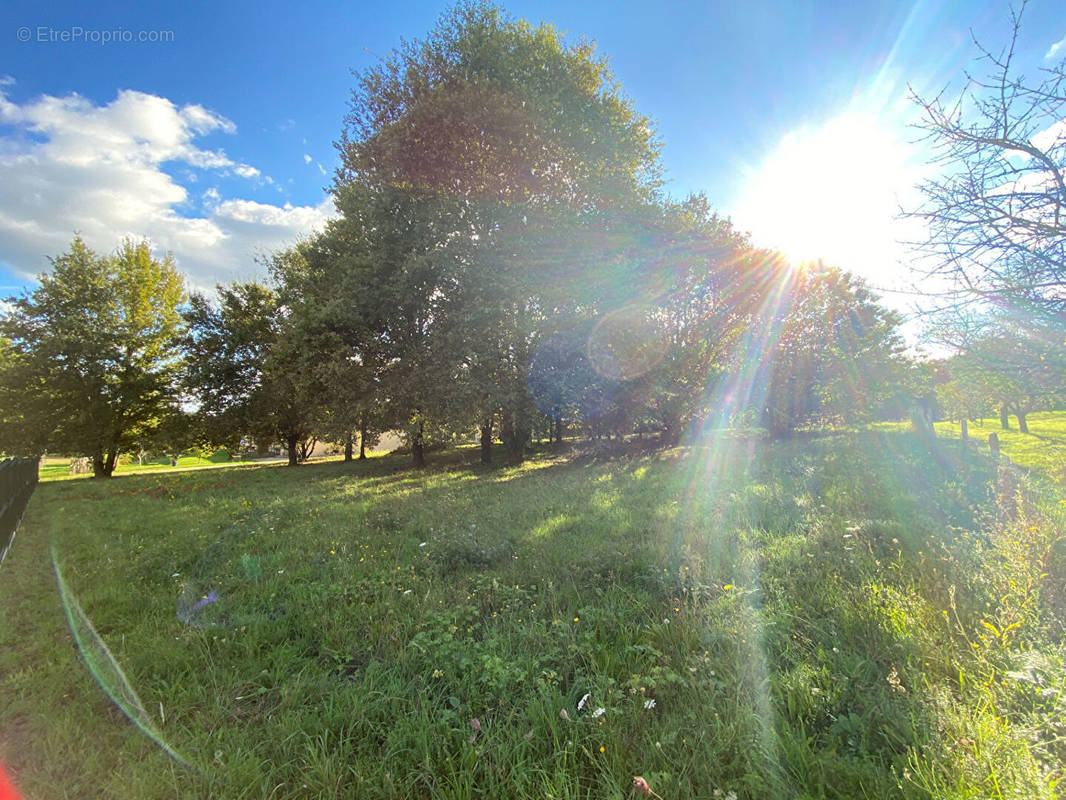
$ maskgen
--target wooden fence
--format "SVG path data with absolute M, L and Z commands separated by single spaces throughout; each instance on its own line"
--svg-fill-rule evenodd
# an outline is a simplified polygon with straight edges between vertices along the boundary
M 12 458 L 0 461 L 0 541 L 3 545 L 0 555 L 0 565 L 2 565 L 16 533 L 29 500 L 38 482 L 38 458 Z

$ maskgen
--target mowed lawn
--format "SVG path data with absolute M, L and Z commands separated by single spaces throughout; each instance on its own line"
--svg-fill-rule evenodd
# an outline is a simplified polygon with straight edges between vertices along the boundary
M 431 455 L 431 468 L 414 472 L 398 454 L 360 463 L 218 469 L 41 484 L 0 576 L 0 757 L 27 798 L 631 798 L 636 774 L 664 799 L 705 797 L 1054 797 L 1066 762 L 1064 501 L 1054 489 L 948 440 L 932 453 L 906 432 L 867 432 L 776 442 L 725 435 L 690 448 L 615 460 L 545 454 L 516 469 L 479 467 L 473 450 Z
M 135 460 L 129 460 L 116 466 L 114 475 L 119 476 L 133 473 L 164 472 L 194 468 L 246 465 L 256 462 L 250 459 L 246 461 L 231 461 L 228 451 L 218 451 L 208 457 L 187 454 L 180 456 L 176 466 L 172 466 L 170 459 L 165 457 L 155 458 L 139 463 Z M 91 465 L 88 472 L 73 475 L 70 471 L 72 461 L 68 458 L 46 458 L 40 466 L 40 481 L 65 480 L 71 478 L 92 478 Z
M 1041 471 L 1061 483 L 1066 480 L 1066 411 L 1040 412 L 1027 415 L 1029 434 L 1023 434 L 1018 429 L 1016 417 L 1010 417 L 1011 428 L 1007 431 L 1001 428 L 999 417 L 983 419 L 968 425 L 969 435 L 975 442 L 975 446 L 987 453 L 987 439 L 989 434 L 995 432 L 1000 443 L 1001 451 L 1009 456 L 1016 464 Z M 938 434 L 958 438 L 961 434 L 960 423 L 943 422 L 934 424 Z

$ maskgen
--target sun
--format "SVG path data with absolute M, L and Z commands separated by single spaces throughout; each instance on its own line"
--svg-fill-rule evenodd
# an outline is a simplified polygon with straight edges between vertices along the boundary
M 910 149 L 896 132 L 871 115 L 847 113 L 815 127 L 804 127 L 788 133 L 747 180 L 735 214 L 738 224 L 750 231 L 756 244 L 778 249 L 795 265 L 818 260 L 860 273 L 878 272 L 874 265 L 892 263 L 900 251 L 898 218 L 901 196 L 911 192 L 916 181 L 913 168 L 909 163 Z

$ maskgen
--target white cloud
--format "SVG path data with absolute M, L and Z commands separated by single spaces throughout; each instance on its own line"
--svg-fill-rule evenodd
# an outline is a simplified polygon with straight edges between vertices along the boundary
M 1061 54 L 1066 55 L 1066 36 L 1063 37 L 1052 45 L 1051 46 L 1044 56 L 1045 60 L 1050 60 L 1055 58 Z
M 1030 141 L 1033 146 L 1047 153 L 1054 148 L 1066 142 L 1066 118 L 1050 125 L 1045 129 L 1032 136 Z
M 307 230 L 322 221 L 319 209 L 305 206 L 295 207 L 288 203 L 281 207 L 248 200 L 227 200 L 219 204 L 215 213 L 218 217 L 238 222 L 277 228 L 293 228 L 299 230 Z
M 312 158 L 309 154 L 305 153 L 303 157 L 305 164 L 309 164 L 312 162 Z
M 253 259 L 258 253 L 277 249 L 323 225 L 335 211 L 328 195 L 315 206 L 275 206 L 237 198 L 224 198 L 214 186 L 202 193 L 200 216 L 188 216 L 192 173 L 183 169 L 181 183 L 161 167 L 176 164 L 272 182 L 253 166 L 233 161 L 223 151 L 198 148 L 196 138 L 212 132 L 236 133 L 235 123 L 199 105 L 177 106 L 165 98 L 124 89 L 110 103 L 98 105 L 78 95 L 40 97 L 21 104 L 10 101 L 3 90 L 11 83 L 0 80 L 0 121 L 14 129 L 0 138 L 0 261 L 27 278 L 47 268 L 46 256 L 63 253 L 76 231 L 98 252 L 111 252 L 124 236 L 147 237 L 161 250 L 171 250 L 192 286 L 205 288 L 255 272 Z

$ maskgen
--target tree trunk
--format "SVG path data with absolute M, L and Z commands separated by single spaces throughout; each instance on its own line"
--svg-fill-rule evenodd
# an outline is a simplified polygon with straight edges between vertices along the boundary
M 1017 411 L 1015 415 L 1018 421 L 1019 431 L 1024 434 L 1028 434 L 1029 432 L 1026 416 L 1026 412 Z
M 298 460 L 302 463 L 308 461 L 317 443 L 317 437 L 312 437 L 307 440 L 300 441 L 299 446 L 299 453 Z
M 288 458 L 288 466 L 298 466 L 298 438 L 294 435 L 289 435 L 286 439 Z
M 344 462 L 350 462 L 353 458 L 353 432 L 349 431 L 346 435 L 344 453 Z
M 518 414 L 512 411 L 505 410 L 502 416 L 501 429 L 501 436 L 508 455 L 508 463 L 513 466 L 520 465 L 524 460 L 524 450 L 530 434 L 529 428 L 518 419 Z
M 418 429 L 412 440 L 412 464 L 417 468 L 421 468 L 425 466 L 424 449 L 424 423 L 419 422 Z
M 968 428 L 968 422 L 965 416 L 961 420 L 961 439 L 964 441 L 968 441 L 969 437 Z
M 555 442 L 557 445 L 562 442 L 563 436 L 562 422 L 561 417 L 557 417 L 554 422 L 555 432 Z
M 93 474 L 94 479 L 109 478 L 111 474 L 105 471 L 105 463 L 102 451 L 98 451 L 92 455 Z
M 1001 426 L 1003 430 L 1010 430 L 1008 409 L 1005 403 L 1004 403 L 999 406 L 999 411 Z
M 366 460 L 366 444 L 367 428 L 368 426 L 365 412 L 360 419 L 360 449 L 359 460 Z
M 480 455 L 482 464 L 491 464 L 492 433 L 493 427 L 493 420 L 491 416 L 485 419 L 482 424 L 480 430 Z

